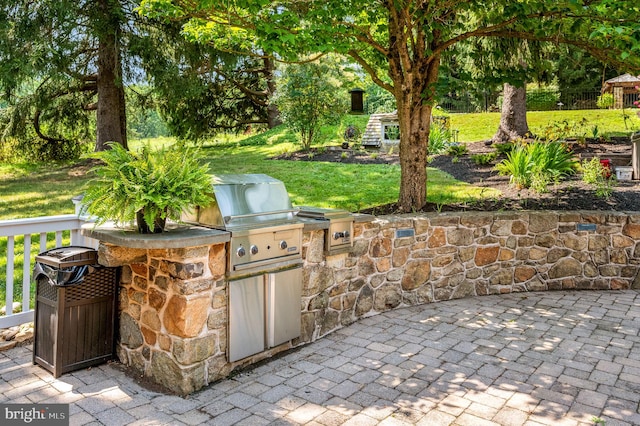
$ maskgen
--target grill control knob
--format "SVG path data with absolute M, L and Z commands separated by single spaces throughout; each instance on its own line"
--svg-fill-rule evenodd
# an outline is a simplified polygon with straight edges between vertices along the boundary
M 238 257 L 242 257 L 245 256 L 246 252 L 245 248 L 241 246 L 237 249 L 236 253 Z
M 349 231 L 345 231 L 344 234 L 344 238 L 348 238 L 350 237 L 350 233 Z
M 339 238 L 344 238 L 349 235 L 348 234 L 347 232 L 345 235 L 345 232 L 336 232 L 333 234 L 333 238 L 336 240 L 341 239 Z
M 287 242 L 283 240 L 279 244 L 280 249 L 284 250 L 284 248 L 285 250 L 288 246 Z
M 256 255 L 258 252 L 259 251 L 257 246 L 255 245 L 251 245 L 250 248 L 250 252 L 252 255 Z

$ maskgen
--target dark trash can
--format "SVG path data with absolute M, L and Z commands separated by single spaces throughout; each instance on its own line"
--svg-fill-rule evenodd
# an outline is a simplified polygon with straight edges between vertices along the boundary
M 115 331 L 117 280 L 117 268 L 103 267 L 97 263 L 97 253 L 94 249 L 78 246 L 56 248 L 39 254 L 36 258 L 33 275 L 37 284 L 35 309 L 33 363 L 41 366 L 57 377 L 65 373 L 103 363 L 113 358 L 115 349 Z

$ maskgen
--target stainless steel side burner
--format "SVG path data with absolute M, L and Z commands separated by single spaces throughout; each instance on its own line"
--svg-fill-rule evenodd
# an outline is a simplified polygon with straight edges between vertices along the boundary
M 329 226 L 325 234 L 325 252 L 330 255 L 338 254 L 347 252 L 351 250 L 353 246 L 353 229 L 354 217 L 349 211 L 338 209 L 331 209 L 305 206 L 299 208 L 298 215 L 300 217 L 321 220 L 329 222 Z

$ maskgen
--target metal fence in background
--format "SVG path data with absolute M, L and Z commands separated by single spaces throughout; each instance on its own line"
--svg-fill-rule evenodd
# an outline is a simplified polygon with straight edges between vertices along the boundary
M 567 90 L 563 91 L 543 90 L 528 90 L 527 95 L 527 111 L 573 110 L 598 109 L 598 99 L 602 94 L 600 90 Z M 499 92 L 493 93 L 487 92 L 480 94 L 473 94 L 469 92 L 462 92 L 455 95 L 446 96 L 441 99 L 439 106 L 446 111 L 454 113 L 487 112 L 499 112 L 501 105 L 501 96 Z M 634 102 L 640 100 L 640 96 L 637 92 L 632 94 L 624 94 L 623 101 L 625 108 L 632 108 Z

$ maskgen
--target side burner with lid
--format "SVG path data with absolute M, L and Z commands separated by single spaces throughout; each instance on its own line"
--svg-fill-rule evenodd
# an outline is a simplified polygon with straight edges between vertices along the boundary
M 354 218 L 352 214 L 346 210 L 311 207 L 305 206 L 299 208 L 298 217 L 320 220 L 329 222 L 329 227 L 325 234 L 325 252 L 330 255 L 348 252 L 353 246 L 353 228 Z

